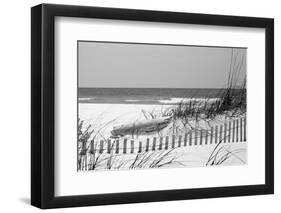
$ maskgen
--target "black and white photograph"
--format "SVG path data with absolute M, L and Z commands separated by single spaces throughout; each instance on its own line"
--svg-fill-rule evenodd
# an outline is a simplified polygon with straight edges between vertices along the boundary
M 143 43 L 134 43 L 89 41 L 79 40 L 77 44 L 77 75 L 78 79 L 77 98 L 77 172 L 96 171 L 171 168 L 206 167 L 223 166 L 243 166 L 247 164 L 247 47 L 209 46 Z
M 169 202 L 157 210 L 162 212 L 184 211 L 188 208 L 205 212 L 211 209 L 234 212 L 252 211 L 253 206 L 263 210 L 274 207 L 272 196 L 261 202 L 262 197 L 247 197 L 251 195 L 265 195 L 274 193 L 274 91 L 274 33 L 274 19 L 271 14 L 280 14 L 261 3 L 265 13 L 260 13 L 249 3 L 232 4 L 199 3 L 198 8 L 189 4 L 164 6 L 160 4 L 135 7 L 128 5 L 69 5 L 45 3 L 31 6 L 31 30 L 28 35 L 31 39 L 31 69 L 30 90 L 31 117 L 30 146 L 23 145 L 31 157 L 30 173 L 26 176 L 31 183 L 30 200 L 31 205 L 43 209 L 121 204 L 131 212 L 134 203 L 154 202 L 139 210 L 144 211 L 162 205 L 158 202 L 189 200 L 185 202 Z M 22 78 L 14 72 L 7 72 L 14 76 L 3 91 L 15 100 L 14 104 L 7 101 L 9 107 L 15 108 L 3 122 L 12 132 L 3 136 L 10 137 L 26 126 L 18 124 L 22 99 L 26 99 L 18 93 L 23 89 L 15 87 Z M 5 165 L 9 166 L 7 180 L 27 171 L 25 167 L 13 168 L 9 159 L 21 161 L 22 146 L 15 150 L 17 157 L 6 157 Z M 9 49 L 7 54 L 22 50 L 20 42 L 7 42 Z M 7 192 L 17 194 L 13 190 L 24 190 L 15 181 Z M 13 57 L 12 65 L 22 65 L 20 57 Z M 204 199 L 205 205 L 200 205 L 193 199 Z M 222 202 L 214 200 L 223 197 L 233 197 Z M 15 25 L 12 32 L 24 25 Z M 17 95 L 9 94 L 13 87 Z M 241 13 L 235 13 L 236 8 L 241 9 Z M 17 48 L 11 48 L 10 44 L 16 44 Z M 7 125 L 6 121 L 11 121 L 12 125 Z M 11 153 L 5 149 L 4 154 Z M 22 144 L 21 136 L 18 141 Z

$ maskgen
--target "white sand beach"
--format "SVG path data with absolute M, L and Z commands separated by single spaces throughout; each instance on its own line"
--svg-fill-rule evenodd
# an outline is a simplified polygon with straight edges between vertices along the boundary
M 109 154 L 105 149 L 100 160 L 110 158 L 112 161 L 111 169 L 128 169 L 136 159 L 136 157 L 142 158 L 150 157 L 142 166 L 136 166 L 136 168 L 142 168 L 151 167 L 151 164 L 162 155 L 169 154 L 163 162 L 161 167 L 189 167 L 204 166 L 208 165 L 208 159 L 216 163 L 227 165 L 242 165 L 247 163 L 247 142 L 234 142 L 229 138 L 230 143 L 225 139 L 227 143 L 216 144 L 214 140 L 210 145 L 210 138 L 206 139 L 202 137 L 201 142 L 204 145 L 199 145 L 200 135 L 196 136 L 194 131 L 202 129 L 208 130 L 212 127 L 225 124 L 228 119 L 224 114 L 213 119 L 206 120 L 206 119 L 191 122 L 186 127 L 179 121 L 172 122 L 162 130 L 141 135 L 126 135 L 119 138 L 120 142 L 118 145 L 120 152 L 116 153 L 116 144 L 111 144 L 112 149 Z M 130 122 L 136 122 L 151 119 L 151 115 L 159 117 L 173 109 L 176 105 L 156 105 L 134 104 L 105 104 L 79 103 L 79 118 L 84 121 L 86 127 L 89 123 L 94 131 L 89 141 L 93 139 L 97 142 L 95 146 L 98 150 L 100 140 L 105 140 L 110 139 L 111 131 L 117 126 Z M 176 138 L 173 150 L 167 149 L 158 150 L 160 137 L 173 136 Z M 192 138 L 196 137 L 198 145 L 193 144 L 189 146 L 184 147 L 182 142 L 179 148 L 179 139 L 185 132 L 192 132 Z M 155 151 L 151 151 L 153 146 L 150 141 L 149 152 L 137 153 L 141 146 L 142 152 L 146 147 L 146 139 L 156 137 L 155 144 Z M 134 147 L 128 142 L 126 154 L 122 154 L 123 144 L 123 139 L 128 139 L 128 141 L 134 140 Z M 106 160 L 103 160 L 95 170 L 102 170 L 107 169 Z M 211 157 L 215 147 L 217 152 L 216 159 Z M 242 136 L 239 129 L 236 137 L 240 139 Z M 166 163 L 173 158 L 175 162 L 171 164 Z M 87 159 L 90 160 L 92 155 L 87 154 Z M 209 142 L 206 145 L 204 140 L 209 140 Z M 169 148 L 172 142 L 170 137 Z M 223 160 L 224 155 L 228 158 Z M 192 130 L 192 126 L 197 128 Z M 129 151 L 132 150 L 133 154 Z

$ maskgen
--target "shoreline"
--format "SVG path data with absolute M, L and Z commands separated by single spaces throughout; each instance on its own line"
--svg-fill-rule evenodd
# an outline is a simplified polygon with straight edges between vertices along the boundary
M 183 98 L 177 97 L 157 99 L 158 100 L 150 99 L 135 99 L 125 98 L 127 99 L 115 98 L 112 99 L 108 98 L 104 98 L 102 99 L 98 97 L 86 97 L 88 98 L 81 97 L 83 98 L 78 98 L 78 103 L 80 104 L 84 103 L 89 104 L 129 104 L 158 105 L 177 105 L 181 103 L 198 102 L 196 103 L 208 101 L 206 102 L 211 103 L 218 101 L 221 99 L 219 97 L 215 98 Z
M 110 138 L 112 130 L 116 127 L 124 125 L 130 123 L 137 123 L 141 122 L 155 118 L 162 118 L 166 114 L 171 111 L 175 109 L 176 105 L 167 104 L 163 105 L 133 104 L 107 104 L 79 103 L 78 110 L 79 110 L 78 117 L 79 119 L 83 120 L 86 125 L 91 125 L 91 128 L 95 130 L 99 134 L 95 137 L 102 138 Z M 136 137 L 157 136 L 163 136 L 173 134 L 183 134 L 184 132 L 203 129 L 208 130 L 213 126 L 225 123 L 230 119 L 227 115 L 218 115 L 214 118 L 210 119 L 201 118 L 195 119 L 190 119 L 188 118 L 186 123 L 179 119 L 178 120 L 174 120 L 166 127 L 156 132 L 149 133 L 142 135 L 126 135 L 125 137 L 129 139 Z M 237 117 L 237 118 L 246 116 L 246 114 L 242 115 Z

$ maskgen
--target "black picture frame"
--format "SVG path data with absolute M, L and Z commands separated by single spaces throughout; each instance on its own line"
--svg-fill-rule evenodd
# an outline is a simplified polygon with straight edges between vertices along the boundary
M 232 16 L 186 13 L 142 10 L 122 9 L 95 7 L 42 4 L 31 8 L 31 204 L 42 209 L 53 208 L 98 205 L 130 203 L 164 201 L 175 200 L 237 196 L 268 194 L 274 193 L 274 20 L 269 18 L 264 18 Z M 266 33 L 265 64 L 266 115 L 265 156 L 265 184 L 257 185 L 232 186 L 208 188 L 186 189 L 121 193 L 104 194 L 63 196 L 58 197 L 54 196 L 55 182 L 54 160 L 55 140 L 55 85 L 54 52 L 55 48 L 54 39 L 54 21 L 57 16 L 70 17 L 93 18 L 137 21 L 190 24 L 245 27 L 256 28 L 264 28 Z

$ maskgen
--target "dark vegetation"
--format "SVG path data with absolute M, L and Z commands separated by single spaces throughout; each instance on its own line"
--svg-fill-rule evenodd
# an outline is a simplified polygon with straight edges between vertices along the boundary
M 78 122 L 78 162 L 77 169 L 78 171 L 87 170 L 100 170 L 105 169 L 109 170 L 114 169 L 119 169 L 123 167 L 132 169 L 141 168 L 157 168 L 166 167 L 173 164 L 182 165 L 182 163 L 176 160 L 179 156 L 173 153 L 175 149 L 146 152 L 143 146 L 142 151 L 131 156 L 128 160 L 123 158 L 122 153 L 116 154 L 115 146 L 116 140 L 112 140 L 110 145 L 111 149 L 111 153 L 107 153 L 105 149 L 101 154 L 99 144 L 95 140 L 98 135 L 104 139 L 104 147 L 108 147 L 108 141 L 101 135 L 100 131 L 93 131 L 93 125 L 89 124 L 84 124 L 84 122 L 79 119 Z

